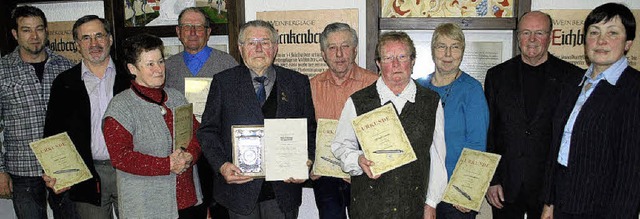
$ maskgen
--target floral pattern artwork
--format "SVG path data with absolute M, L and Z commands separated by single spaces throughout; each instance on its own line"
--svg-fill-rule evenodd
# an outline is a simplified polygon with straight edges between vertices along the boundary
M 513 0 L 381 0 L 382 12 L 381 17 L 385 18 L 404 17 L 494 17 L 498 18 L 505 17 L 513 17 Z

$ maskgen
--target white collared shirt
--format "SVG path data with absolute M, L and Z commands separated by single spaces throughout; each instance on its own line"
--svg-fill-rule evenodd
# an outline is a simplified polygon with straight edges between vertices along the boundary
M 345 104 L 340 117 L 335 137 L 331 144 L 332 152 L 341 162 L 342 170 L 353 176 L 361 175 L 363 171 L 358 163 L 358 157 L 364 153 L 360 150 L 357 138 L 350 121 L 357 117 L 357 115 L 353 101 L 350 97 Z M 426 203 L 430 206 L 435 208 L 441 200 L 447 184 L 447 171 L 445 165 L 446 148 L 444 134 L 444 111 L 439 101 L 436 113 L 436 120 L 432 144 L 430 148 L 430 157 L 431 157 L 428 188 Z M 406 102 L 415 102 L 416 88 L 415 82 L 411 81 L 399 95 L 395 95 L 384 83 L 380 77 L 376 83 L 377 90 L 382 104 L 391 101 L 400 115 Z

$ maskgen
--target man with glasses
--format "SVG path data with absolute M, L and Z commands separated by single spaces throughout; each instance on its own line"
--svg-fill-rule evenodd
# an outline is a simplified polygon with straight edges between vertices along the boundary
M 227 53 L 221 51 L 207 46 L 211 34 L 210 19 L 200 8 L 192 7 L 183 10 L 180 14 L 178 20 L 179 24 L 176 28 L 176 33 L 184 48 L 184 51 L 170 57 L 166 61 L 166 86 L 175 88 L 183 93 L 185 90 L 185 78 L 196 77 L 210 77 L 222 71 L 237 65 L 237 61 Z
M 522 16 L 518 25 L 518 41 L 521 54 L 488 70 L 485 81 L 485 94 L 488 103 L 490 118 L 487 139 L 487 151 L 503 155 L 486 196 L 487 200 L 493 207 L 493 215 L 495 219 L 506 218 L 523 218 L 526 212 L 528 218 L 539 218 L 543 207 L 542 190 L 545 165 L 551 142 L 551 120 L 555 107 L 558 102 L 557 95 L 561 86 L 565 84 L 578 83 L 582 70 L 575 66 L 559 59 L 548 52 L 552 27 L 552 20 L 549 15 L 538 11 L 533 11 Z
M 303 118 L 307 119 L 308 145 L 308 165 L 310 166 L 315 154 L 315 133 L 316 127 L 315 116 L 308 76 L 273 64 L 278 48 L 278 33 L 270 23 L 260 20 L 246 22 L 240 29 L 238 44 L 244 64 L 235 67 L 214 75 L 202 120 L 197 136 L 202 145 L 203 153 L 216 173 L 214 189 L 215 200 L 229 209 L 230 218 L 297 218 L 298 212 L 302 197 L 302 184 L 306 179 L 290 179 L 283 181 L 267 181 L 244 176 L 240 169 L 232 163 L 232 148 L 231 125 L 264 125 L 264 118 Z
M 165 85 L 176 89 L 184 94 L 185 90 L 185 79 L 190 78 L 210 78 L 214 75 L 222 71 L 235 66 L 238 64 L 234 58 L 227 53 L 221 51 L 207 46 L 211 32 L 209 16 L 199 8 L 193 7 L 183 9 L 178 18 L 179 26 L 176 26 L 176 33 L 185 50 L 168 58 L 165 63 L 166 67 L 166 81 Z M 215 204 L 212 193 L 213 183 L 213 172 L 207 162 L 206 157 L 202 157 L 198 160 L 197 167 L 197 173 L 200 179 L 200 184 L 203 194 L 203 204 L 200 205 L 203 215 L 199 218 L 206 218 L 206 209 L 210 208 L 210 213 L 213 218 L 228 218 L 227 211 L 224 207 Z
M 82 57 L 82 62 L 57 76 L 53 83 L 45 121 L 44 136 L 50 136 L 64 132 L 67 132 L 86 165 L 94 177 L 72 186 L 68 192 L 71 200 L 75 202 L 76 209 L 80 218 L 113 218 L 113 211 L 117 214 L 118 202 L 116 182 L 116 172 L 110 161 L 102 130 L 102 119 L 108 104 L 113 96 L 130 87 L 131 76 L 121 65 L 111 58 L 109 54 L 113 41 L 110 24 L 104 19 L 94 15 L 88 15 L 82 17 L 75 22 L 72 29 L 74 41 Z M 43 176 L 47 186 L 51 188 L 55 185 L 55 178 Z
M 44 14 L 40 9 L 30 6 L 21 6 L 14 9 L 11 15 L 11 32 L 18 44 L 15 50 L 0 60 L 0 124 L 5 124 L 3 133 L 4 141 L 0 151 L 4 151 L 0 157 L 0 198 L 12 198 L 14 209 L 18 218 L 47 218 L 46 205 L 47 192 L 45 184 L 41 177 L 43 170 L 30 148 L 28 143 L 42 139 L 45 117 L 46 105 L 49 99 L 49 93 L 52 82 L 59 73 L 72 67 L 73 63 L 46 47 L 48 39 L 47 30 L 47 20 Z M 55 218 L 70 217 L 75 214 L 68 209 L 72 203 L 64 202 L 54 195 L 48 195 Z

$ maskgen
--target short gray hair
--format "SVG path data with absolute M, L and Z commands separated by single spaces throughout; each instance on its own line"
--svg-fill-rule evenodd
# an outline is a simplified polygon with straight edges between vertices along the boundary
M 270 31 L 272 36 L 271 35 L 271 40 L 274 44 L 278 42 L 278 33 L 276 29 L 269 22 L 262 20 L 254 20 L 246 23 L 241 26 L 239 31 L 238 42 L 240 45 L 244 43 L 244 37 L 246 29 L 250 27 L 259 27 L 264 28 Z
M 351 34 L 353 46 L 356 47 L 358 44 L 358 36 L 355 30 L 345 23 L 336 22 L 334 23 L 328 24 L 323 31 L 320 36 L 320 43 L 321 51 L 325 51 L 328 45 L 327 44 L 327 39 L 329 34 L 337 32 L 347 31 Z

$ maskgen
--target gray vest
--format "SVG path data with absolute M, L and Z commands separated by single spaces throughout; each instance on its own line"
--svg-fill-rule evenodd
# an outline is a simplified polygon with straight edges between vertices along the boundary
M 416 154 L 417 160 L 386 173 L 376 180 L 372 180 L 365 174 L 358 176 L 352 177 L 350 217 L 355 219 L 364 218 L 422 218 L 426 197 L 429 178 L 430 164 L 430 148 L 432 143 L 437 105 L 439 100 L 438 94 L 423 87 L 417 86 L 415 103 L 406 103 L 399 118 Z M 360 115 L 380 107 L 380 100 L 375 83 L 355 93 L 351 97 L 355 105 L 356 113 Z
M 169 130 L 160 111 L 160 106 L 146 101 L 136 95 L 130 88 L 113 97 L 103 117 L 111 117 L 118 121 L 133 137 L 134 151 L 157 157 L 168 157 L 172 152 L 172 138 Z M 141 176 L 117 170 L 117 179 L 119 214 L 119 218 L 178 218 L 178 209 L 176 197 L 176 175 L 172 173 L 161 176 Z M 178 106 L 188 103 L 184 96 L 176 90 L 171 88 L 165 88 L 168 98 L 165 105 L 173 110 Z M 201 197 L 197 190 L 196 196 Z

